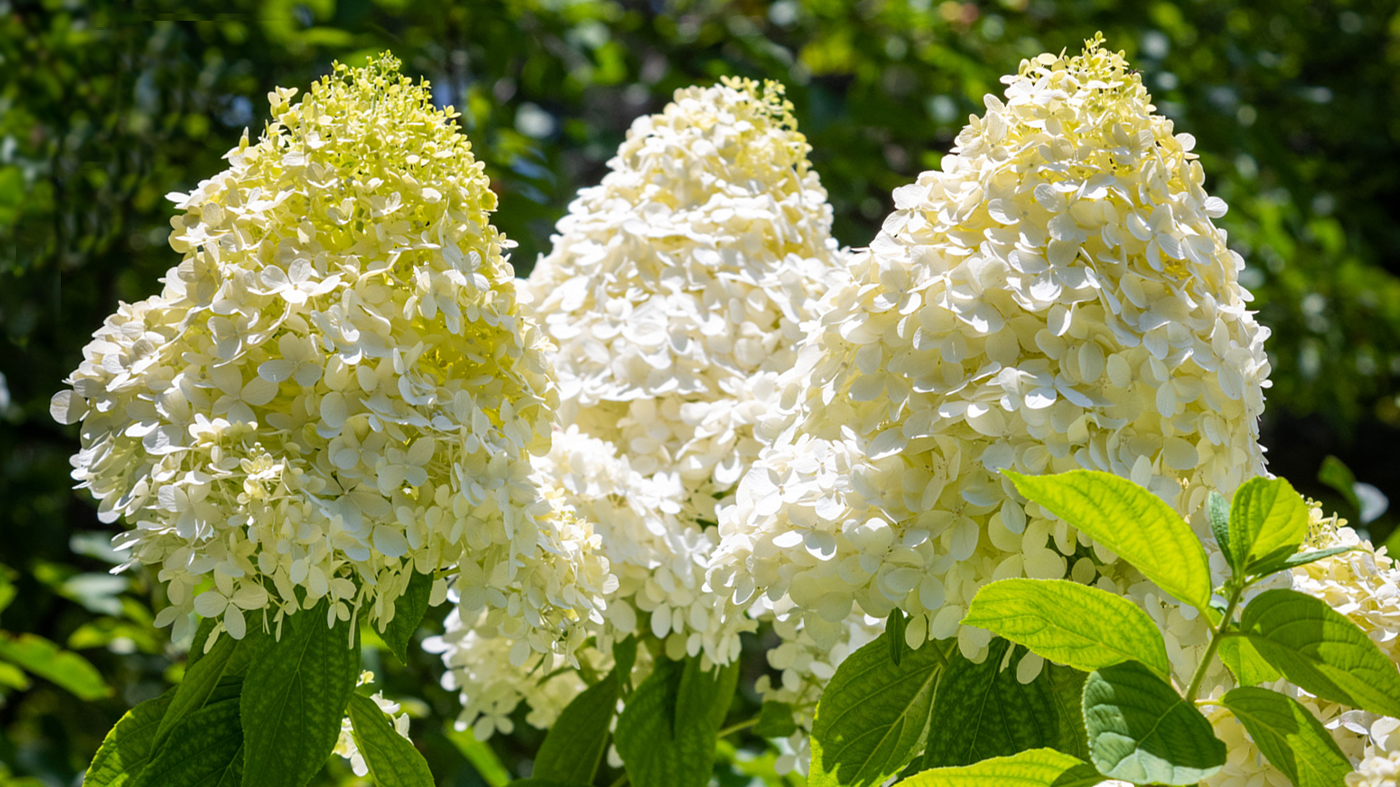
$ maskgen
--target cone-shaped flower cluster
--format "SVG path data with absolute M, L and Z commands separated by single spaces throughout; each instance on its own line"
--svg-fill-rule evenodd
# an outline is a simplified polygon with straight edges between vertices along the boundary
M 911 642 L 960 634 L 965 651 L 977 653 L 986 634 L 956 626 L 979 585 L 1011 576 L 1097 578 L 1088 540 L 1018 497 L 1002 469 L 1038 474 L 1086 467 L 1132 477 L 1190 516 L 1213 488 L 1225 493 L 1264 468 L 1256 433 L 1268 365 L 1261 346 L 1267 331 L 1254 323 L 1236 277 L 1243 263 L 1211 221 L 1225 206 L 1205 193 L 1189 135 L 1172 135 L 1172 122 L 1155 113 L 1138 75 L 1094 41 L 1074 59 L 1042 55 L 1007 80 L 1006 102 L 988 95 L 986 117 L 972 119 L 941 167 L 894 193 L 895 209 L 869 251 L 852 262 L 850 276 L 821 303 L 819 327 L 784 386 L 794 411 L 771 426 L 778 439 L 741 482 L 735 507 L 721 517 L 722 542 L 710 577 L 742 606 L 759 594 L 790 598 L 815 640 L 835 639 L 852 607 L 879 618 L 898 606 L 909 613 Z
M 827 282 L 845 262 L 830 235 L 831 210 L 779 85 L 728 79 L 718 86 L 680 90 L 662 113 L 636 120 L 600 186 L 584 189 L 559 224 L 552 253 L 542 258 L 527 282 L 535 312 L 559 347 L 552 359 L 560 379 L 562 432 L 556 433 L 554 451 L 535 462 L 537 481 L 557 504 L 592 522 L 620 586 L 609 598 L 605 624 L 595 628 L 597 649 L 581 654 L 596 670 L 611 668 L 610 644 L 634 633 L 659 639 L 671 657 L 702 654 L 714 662 L 728 662 L 739 655 L 739 632 L 755 625 L 742 615 L 720 616 L 726 605 L 705 584 L 717 531 L 702 527 L 759 452 L 752 426 L 772 406 L 778 373 L 795 362 L 795 348 Z M 468 626 L 450 625 L 439 646 L 453 674 L 445 681 L 464 695 L 463 722 L 488 735 L 523 696 L 558 706 L 534 709 L 535 718 L 549 720 L 572 695 L 555 680 L 549 693 L 521 687 L 534 664 L 509 669 L 483 661 L 508 649 Z
M 495 610 L 493 622 L 544 652 L 570 637 L 582 617 L 597 616 L 608 571 L 589 529 L 552 510 L 530 480 L 530 454 L 547 452 L 557 398 L 545 355 L 547 340 L 517 307 L 512 269 L 500 256 L 505 240 L 489 222 L 496 198 L 450 113 L 435 109 L 427 88 L 397 74 L 397 62 L 387 57 L 364 69 L 338 68 L 295 104 L 286 88 L 269 95 L 274 119 L 256 145 L 246 139 L 226 155 L 231 167 L 178 200 L 170 243 L 185 259 L 167 274 L 160 295 L 119 308 L 85 349 L 85 360 L 52 404 L 58 421 L 82 421 L 82 450 L 74 458 L 74 477 L 99 500 L 104 522 L 124 518 L 131 529 L 114 539 L 132 562 L 157 566 L 172 603 L 157 622 L 184 625 L 192 608 L 241 638 L 249 610 L 268 623 L 329 598 L 331 616 L 368 615 L 384 626 L 413 573 L 455 568 L 464 605 Z
M 713 497 L 730 489 L 758 453 L 751 427 L 765 410 L 776 373 L 791 366 L 802 323 L 812 318 L 826 279 L 842 262 L 830 234 L 831 210 L 779 85 L 727 79 L 721 86 L 680 90 L 662 113 L 636 120 L 601 185 L 583 190 L 560 223 L 552 252 L 540 260 L 527 284 L 546 329 L 559 348 L 553 359 L 559 378 L 563 422 L 616 445 L 641 474 L 678 473 L 693 494 L 697 515 L 713 522 Z

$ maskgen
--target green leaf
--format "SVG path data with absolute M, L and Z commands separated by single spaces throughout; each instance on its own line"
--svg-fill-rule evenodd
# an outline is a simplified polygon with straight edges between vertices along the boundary
M 1148 615 L 1131 601 L 1105 591 L 1066 580 L 1041 580 L 1014 578 L 989 583 L 977 592 L 962 623 L 984 629 L 1022 645 L 1050 661 L 1089 671 L 1130 660 L 1141 661 L 1165 678 L 1170 676 L 1170 666 L 1161 632 Z
M 31 684 L 27 675 L 19 668 L 5 661 L 0 661 L 0 686 L 8 687 L 21 691 L 27 690 Z
M 15 572 L 7 566 L 0 564 L 0 612 L 3 612 L 10 604 L 17 592 L 12 580 Z
M 1216 773 L 1226 762 L 1226 747 L 1214 734 L 1210 722 L 1189 702 L 1149 669 L 1135 662 L 1126 662 L 1094 671 L 1086 680 L 1083 703 L 1092 761 L 1103 776 L 1140 784 L 1157 783 L 1172 785 L 1192 785 Z
M 1017 645 L 1007 659 L 1012 646 L 1008 639 L 996 638 L 991 643 L 982 663 L 972 662 L 955 649 L 937 687 L 932 714 L 935 721 L 930 727 L 923 762 L 924 768 L 969 765 L 988 758 L 1008 756 L 1024 750 L 1056 746 L 1061 740 L 1060 720 L 1048 671 L 1044 670 L 1030 684 L 1021 684 L 1016 673 L 1020 660 L 1029 652 Z
M 925 740 L 935 689 L 956 646 L 955 640 L 933 641 L 907 653 L 898 666 L 890 657 L 887 631 L 849 656 L 837 669 L 820 698 L 815 714 L 811 742 L 812 757 L 809 784 L 813 787 L 863 787 L 884 782 L 911 761 Z
M 548 732 L 535 759 L 533 777 L 551 781 L 587 783 L 591 782 L 606 750 L 610 727 L 619 696 L 618 672 L 614 670 L 603 679 L 580 694 L 566 706 Z
M 395 602 L 395 612 L 382 635 L 384 641 L 402 664 L 407 662 L 407 647 L 414 632 L 419 628 L 428 608 L 434 579 L 432 575 L 414 572 L 404 593 Z
M 891 658 L 896 666 L 900 665 L 904 651 L 909 648 L 904 638 L 908 620 L 902 610 L 896 607 L 890 613 L 887 619 L 885 631 L 890 634 L 887 638 Z
M 769 739 L 776 738 L 784 738 L 796 732 L 797 726 L 794 717 L 794 710 L 791 704 L 769 700 L 762 704 L 758 720 L 753 729 L 753 733 L 760 737 Z
M 155 733 L 177 690 L 171 689 L 159 697 L 140 703 L 127 712 L 108 733 L 88 769 L 82 782 L 85 787 L 120 787 L 136 777 L 148 762 L 154 748 Z
M 1296 787 L 1335 787 L 1342 784 L 1346 776 L 1352 769 L 1350 762 L 1324 727 L 1310 712 L 1290 697 L 1268 690 L 1248 687 L 1235 689 L 1223 695 L 1223 703 L 1246 728 L 1269 762 L 1288 776 Z
M 1020 493 L 1086 534 L 1128 562 L 1167 593 L 1203 611 L 1208 607 L 1211 594 L 1211 577 L 1204 549 L 1192 530 L 1164 501 L 1131 481 L 1109 473 L 1081 470 L 1046 476 L 1025 476 L 1008 470 L 1002 472 L 1012 479 Z
M 1221 640 L 1217 651 L 1221 660 L 1235 677 L 1241 687 L 1253 686 L 1263 683 L 1271 683 L 1281 678 L 1281 674 L 1259 654 L 1246 636 L 1226 636 Z
M 349 697 L 347 708 L 357 749 L 364 759 L 370 775 L 379 787 L 433 787 L 434 779 L 426 761 L 410 741 L 398 734 L 391 720 L 372 699 L 353 693 Z
M 619 678 L 619 686 L 622 696 L 627 696 L 632 691 L 631 675 L 636 659 L 638 642 L 635 636 L 630 635 L 624 639 L 615 643 L 612 649 L 614 660 L 614 670 Z
M 1316 478 L 1339 493 L 1358 511 L 1363 508 L 1355 490 L 1357 481 L 1354 475 L 1347 465 L 1335 456 L 1329 455 L 1324 458 Z
M 1309 517 L 1306 503 L 1287 481 L 1281 478 L 1270 479 L 1256 477 L 1248 480 L 1235 492 L 1230 513 L 1231 552 L 1247 573 L 1256 573 L 1255 566 L 1262 559 L 1276 552 L 1290 554 L 1296 552 L 1307 533 Z
M 1291 682 L 1317 696 L 1352 707 L 1390 716 L 1400 716 L 1400 676 L 1396 667 L 1356 625 L 1319 599 L 1288 589 L 1273 589 L 1260 594 L 1246 606 L 1239 627 L 1263 658 Z
M 1251 573 L 1264 576 L 1280 571 L 1287 570 L 1314 562 L 1325 558 L 1355 550 L 1358 546 L 1339 546 L 1310 552 L 1282 554 L 1261 560 L 1256 566 L 1252 567 Z
M 90 701 L 110 696 L 112 691 L 92 664 L 77 654 L 61 649 L 54 643 L 42 637 L 27 633 L 15 635 L 0 631 L 0 657 L 9 661 L 38 676 L 49 680 L 83 700 Z
M 918 773 L 898 783 L 903 787 L 986 787 L 991 784 L 1000 787 L 1093 787 L 1102 781 L 1102 777 L 1088 764 L 1074 757 L 1052 749 L 1033 749 L 1011 756 L 989 759 L 967 766 L 934 769 Z
M 1046 663 L 1042 669 L 1050 676 L 1051 696 L 1055 704 L 1059 720 L 1060 738 L 1053 748 L 1083 760 L 1090 759 L 1082 702 L 1083 687 L 1088 677 L 1087 673 L 1064 665 Z
M 242 647 L 243 643 L 224 634 L 204 657 L 189 664 L 169 706 L 156 731 L 154 745 L 159 746 L 168 736 L 171 730 L 187 716 L 205 706 L 213 693 L 226 676 L 241 675 L 246 669 L 246 659 L 232 659 L 233 654 Z M 231 663 L 234 668 L 233 672 L 229 670 Z
M 737 662 L 726 667 L 702 670 L 699 656 L 679 662 L 659 657 L 652 673 L 632 694 L 618 721 L 615 736 L 616 746 L 632 782 L 637 787 L 703 787 L 708 784 L 712 773 L 718 730 L 733 698 L 738 676 Z
M 212 633 L 214 628 L 219 622 L 217 618 L 201 618 L 190 646 L 187 663 L 187 669 L 202 659 L 205 654 L 204 648 L 208 638 Z
M 358 640 L 352 648 L 350 623 L 337 619 L 333 628 L 327 626 L 328 600 L 284 619 L 281 639 L 260 650 L 249 667 L 242 699 L 242 724 L 246 734 L 246 758 L 243 780 L 244 787 L 302 787 L 326 762 L 338 739 L 346 703 L 358 679 L 360 659 Z
M 190 714 L 172 731 L 167 741 L 156 751 L 147 765 L 130 783 L 130 787 L 238 787 L 243 777 L 243 731 L 240 724 L 240 704 L 237 696 L 229 696 L 209 703 L 199 710 Z
M 476 739 L 471 730 L 456 730 L 453 723 L 449 721 L 444 727 L 443 734 L 465 758 L 488 787 L 505 787 L 511 780 L 511 775 L 499 758 L 487 743 Z
M 1230 504 L 1219 492 L 1212 490 L 1209 494 L 1207 500 L 1207 513 L 1212 531 L 1217 543 L 1231 568 L 1238 568 L 1230 550 L 1230 529 L 1229 524 Z

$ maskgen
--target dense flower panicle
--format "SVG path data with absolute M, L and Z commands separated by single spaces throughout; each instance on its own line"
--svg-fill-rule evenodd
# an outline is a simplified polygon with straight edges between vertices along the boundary
M 267 623 L 329 597 L 332 616 L 368 615 L 383 627 L 414 571 L 459 570 L 458 590 L 473 611 L 490 607 L 506 629 L 532 628 L 531 646 L 549 651 L 581 617 L 595 616 L 606 568 L 577 524 L 562 527 L 530 480 L 530 454 L 547 452 L 557 399 L 545 353 L 548 341 L 517 305 L 512 267 L 501 256 L 506 241 L 489 222 L 497 200 L 450 111 L 436 110 L 427 87 L 397 74 L 397 62 L 387 57 L 362 70 L 340 66 L 295 104 L 291 88 L 270 93 L 273 119 L 256 145 L 247 138 L 227 154 L 230 167 L 178 201 L 170 243 L 185 259 L 167 274 L 161 294 L 120 308 L 96 333 L 68 390 L 53 397 L 53 415 L 65 424 L 82 420 L 82 450 L 73 458 L 74 477 L 98 499 L 103 522 L 124 518 L 131 528 L 113 541 L 134 562 L 156 566 L 173 602 L 157 622 L 183 627 L 193 609 L 241 638 L 248 610 Z
M 581 627 L 594 641 L 576 654 L 600 675 L 613 667 L 612 644 L 634 634 L 649 634 L 662 642 L 666 653 L 673 659 L 702 654 L 720 664 L 736 659 L 740 651 L 739 631 L 748 627 L 720 621 L 721 601 L 703 584 L 715 534 L 684 518 L 686 493 L 675 474 L 642 475 L 608 442 L 589 436 L 573 426 L 555 433 L 551 453 L 535 459 L 534 481 L 557 508 L 594 524 L 598 547 L 619 582 L 607 596 L 603 619 Z M 529 650 L 512 651 L 513 639 L 483 634 L 471 621 L 450 615 L 443 636 L 431 646 L 442 653 L 449 672 L 443 686 L 460 692 L 463 704 L 461 723 L 485 737 L 509 723 L 509 715 L 523 699 L 531 709 L 527 721 L 545 727 L 585 685 L 575 677 L 561 679 L 555 672 L 567 664 L 561 656 L 526 660 Z M 650 670 L 645 659 L 635 669 Z
M 552 252 L 541 259 L 526 283 L 542 322 L 559 349 L 553 358 L 559 377 L 562 421 L 615 444 L 641 474 L 679 473 L 701 518 L 713 521 L 714 496 L 731 489 L 758 452 L 751 427 L 765 411 L 777 373 L 794 363 L 794 348 L 831 273 L 841 264 L 841 255 L 830 235 L 831 210 L 779 85 L 727 78 L 720 86 L 681 89 L 662 113 L 635 121 L 601 185 L 582 190 L 559 225 Z
M 661 114 L 636 120 L 602 184 L 582 191 L 559 224 L 552 252 L 540 260 L 527 283 L 535 310 L 559 348 L 552 358 L 560 378 L 562 427 L 549 454 L 535 460 L 535 481 L 555 504 L 593 523 L 618 582 L 602 622 L 588 625 L 595 642 L 577 656 L 599 672 L 612 668 L 611 644 L 632 634 L 656 638 L 671 658 L 702 654 L 712 662 L 729 662 L 740 653 L 738 633 L 755 625 L 742 617 L 722 618 L 723 602 L 704 584 L 716 531 L 702 527 L 715 516 L 715 501 L 729 490 L 758 453 L 751 426 L 770 407 L 778 371 L 789 365 L 818 297 L 843 257 L 830 237 L 831 211 L 779 86 L 727 79 L 722 85 L 681 90 Z M 531 722 L 551 720 L 583 684 L 555 679 L 538 684 L 562 659 L 497 664 L 510 643 L 480 631 L 469 620 L 451 621 L 439 643 L 451 674 L 444 680 L 464 698 L 461 723 L 489 736 L 523 699 L 531 705 Z M 642 658 L 635 670 L 650 669 Z
M 1254 323 L 1236 276 L 1243 264 L 1211 221 L 1225 206 L 1205 193 L 1189 135 L 1173 135 L 1171 121 L 1155 113 L 1138 75 L 1092 40 L 1081 57 L 1039 56 L 1007 80 L 1006 101 L 987 95 L 987 115 L 972 119 L 941 166 L 894 193 L 895 208 L 878 236 L 820 305 L 820 322 L 780 389 L 786 412 L 760 425 L 759 436 L 774 440 L 739 485 L 735 505 L 721 512 L 721 541 L 709 579 L 742 608 L 759 596 L 790 599 L 817 643 L 835 642 L 851 610 L 883 618 L 896 606 L 908 612 L 911 642 L 957 635 L 965 652 L 980 653 L 989 634 L 957 625 L 979 586 L 1006 576 L 1106 581 L 1121 591 L 1139 580 L 1134 571 L 1096 565 L 1108 553 L 1016 493 L 1002 469 L 1038 474 L 1085 468 L 1114 472 L 1148 487 L 1186 516 L 1196 515 L 1211 488 L 1226 494 L 1265 467 L 1256 431 L 1269 367 L 1261 345 L 1268 331 Z

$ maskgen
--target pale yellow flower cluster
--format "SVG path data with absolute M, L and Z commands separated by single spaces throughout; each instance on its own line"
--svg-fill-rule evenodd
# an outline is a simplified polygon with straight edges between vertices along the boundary
M 245 139 L 226 155 L 230 167 L 178 201 L 170 243 L 185 259 L 167 274 L 161 294 L 120 308 L 94 336 L 68 390 L 53 397 L 53 414 L 65 424 L 82 420 L 82 450 L 73 458 L 74 477 L 98 499 L 103 521 L 125 519 L 130 528 L 113 541 L 134 562 L 156 567 L 172 602 L 156 623 L 184 628 L 192 609 L 242 638 L 248 611 L 261 626 L 329 598 L 332 620 L 367 616 L 383 627 L 414 572 L 457 571 L 456 590 L 469 610 L 489 609 L 492 623 L 544 653 L 576 640 L 579 621 L 600 615 L 607 570 L 588 527 L 551 508 L 530 479 L 530 455 L 547 452 L 557 397 L 545 352 L 549 342 L 517 306 L 514 273 L 501 254 L 506 241 L 489 222 L 496 198 L 449 111 L 435 109 L 427 86 L 398 75 L 396 61 L 386 57 L 361 70 L 340 65 L 296 104 L 289 88 L 270 93 L 273 119 L 256 145 Z
M 830 232 L 831 210 L 779 85 L 728 78 L 716 87 L 680 89 L 662 113 L 636 119 L 601 185 L 582 190 L 559 225 L 552 252 L 541 259 L 526 283 L 540 318 L 559 349 L 553 357 L 561 395 L 561 420 L 616 445 L 638 473 L 679 473 L 699 518 L 714 521 L 714 498 L 732 488 L 759 450 L 751 429 L 768 406 L 777 373 L 794 363 L 794 349 L 830 275 L 843 261 Z
M 1138 75 L 1092 40 L 1080 57 L 1039 56 L 1007 80 L 1006 101 L 988 95 L 986 117 L 972 119 L 941 166 L 894 193 L 895 208 L 878 236 L 818 307 L 820 322 L 779 396 L 794 407 L 759 430 L 777 437 L 738 486 L 736 505 L 721 513 L 721 544 L 709 579 L 742 607 L 756 598 L 788 599 L 817 643 L 835 643 L 851 610 L 882 618 L 897 606 L 910 614 L 910 643 L 958 635 L 965 653 L 980 653 L 986 633 L 957 627 L 973 594 L 987 581 L 1017 576 L 1095 581 L 1106 553 L 1017 495 L 1002 469 L 1038 474 L 1085 468 L 1114 472 L 1147 486 L 1187 516 L 1197 513 L 1211 488 L 1229 495 L 1241 481 L 1264 470 L 1256 433 L 1269 367 L 1261 345 L 1268 331 L 1255 324 L 1236 276 L 1243 264 L 1211 221 L 1225 206 L 1207 195 L 1189 135 L 1173 135 L 1171 121 L 1155 113 Z M 1109 584 L 1121 590 L 1136 580 L 1126 574 Z
M 583 190 L 559 224 L 552 252 L 541 259 L 527 283 L 539 318 L 559 347 L 552 359 L 560 380 L 562 425 L 550 454 L 535 460 L 536 480 L 557 504 L 592 522 L 620 586 L 609 598 L 603 624 L 591 626 L 597 647 L 578 654 L 600 673 L 612 668 L 609 644 L 633 634 L 655 638 L 671 658 L 702 654 L 712 662 L 726 663 L 739 656 L 739 633 L 756 625 L 742 615 L 724 617 L 725 604 L 705 583 L 717 531 L 703 527 L 760 450 L 752 426 L 774 403 L 777 374 L 789 366 L 820 294 L 845 258 L 830 236 L 831 211 L 779 86 L 728 79 L 718 86 L 680 90 L 662 113 L 636 120 L 601 185 Z M 531 704 L 531 719 L 552 719 L 582 683 L 538 680 L 557 660 L 508 667 L 485 663 L 509 648 L 467 625 L 450 623 L 439 647 L 464 700 L 461 724 L 491 735 L 522 699 Z

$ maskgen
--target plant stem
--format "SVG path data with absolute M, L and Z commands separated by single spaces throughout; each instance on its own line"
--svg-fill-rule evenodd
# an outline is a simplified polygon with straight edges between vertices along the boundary
M 629 779 L 629 774 L 625 772 L 609 786 L 611 787 L 622 787 L 628 783 Z
M 717 737 L 723 738 L 733 733 L 755 726 L 759 720 L 758 718 L 753 718 L 745 721 L 740 722 L 719 731 Z
M 1245 583 L 1241 581 L 1232 584 L 1229 588 L 1230 594 L 1225 612 L 1219 625 L 1214 628 L 1211 639 L 1206 652 L 1190 682 L 1185 694 L 1186 700 L 1193 701 L 1197 698 L 1198 692 L 1207 670 L 1215 656 L 1220 642 L 1233 620 L 1234 613 L 1243 593 Z M 1203 614 L 1209 614 L 1203 610 Z

